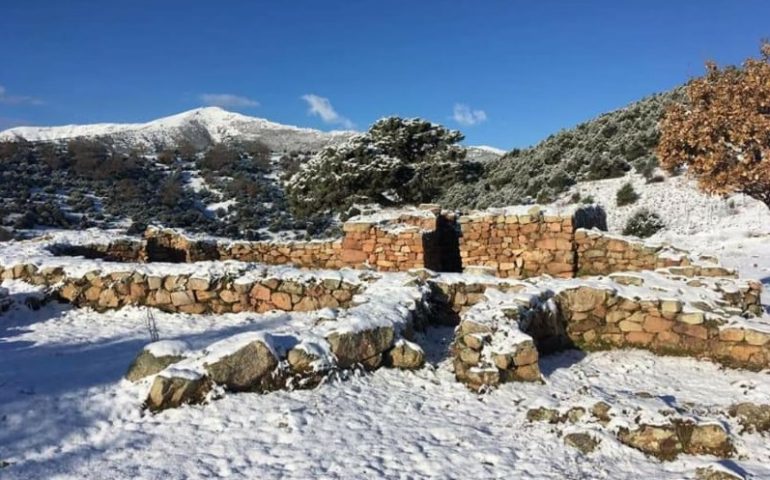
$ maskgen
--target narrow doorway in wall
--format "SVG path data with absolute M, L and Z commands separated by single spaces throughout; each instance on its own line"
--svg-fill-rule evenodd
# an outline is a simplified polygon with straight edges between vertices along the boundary
M 425 267 L 432 270 L 440 272 L 462 272 L 462 263 L 459 244 L 460 231 L 459 226 L 454 219 L 449 219 L 443 215 L 439 215 L 437 219 L 437 223 L 435 231 L 423 237 L 423 243 L 425 263 Z

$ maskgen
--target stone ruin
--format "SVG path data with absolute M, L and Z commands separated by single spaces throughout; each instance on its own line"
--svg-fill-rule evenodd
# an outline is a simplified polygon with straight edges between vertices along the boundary
M 74 305 L 101 311 L 135 305 L 187 314 L 288 311 L 304 321 L 302 329 L 244 333 L 195 349 L 179 341 L 151 343 L 139 353 L 126 376 L 133 381 L 151 378 L 145 407 L 153 411 L 212 400 L 220 390 L 265 392 L 277 389 L 314 387 L 332 374 L 355 368 L 420 368 L 426 360 L 415 334 L 432 324 L 456 325 L 450 352 L 456 379 L 479 393 L 508 382 L 542 382 L 539 358 L 570 347 L 588 351 L 615 348 L 640 348 L 661 355 L 684 355 L 711 360 L 729 367 L 759 370 L 770 367 L 770 323 L 762 319 L 761 282 L 739 279 L 715 259 L 592 229 L 603 221 L 591 210 L 549 211 L 536 207 L 510 207 L 457 215 L 432 206 L 354 218 L 344 224 L 342 239 L 304 242 L 237 242 L 190 237 L 173 230 L 149 229 L 143 239 L 121 238 L 85 245 L 53 235 L 41 241 L 11 242 L 0 257 L 0 277 L 46 286 L 52 296 Z M 625 432 L 627 444 L 650 432 Z M 678 425 L 653 434 L 677 434 Z

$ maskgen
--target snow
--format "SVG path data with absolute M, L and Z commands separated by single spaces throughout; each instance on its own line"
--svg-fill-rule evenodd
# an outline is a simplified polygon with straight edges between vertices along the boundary
M 587 355 L 573 351 L 540 359 L 546 384 L 508 384 L 488 394 L 478 397 L 453 379 L 445 353 L 452 329 L 435 329 L 428 333 L 434 341 L 419 340 L 434 365 L 413 373 L 383 369 L 369 375 L 353 375 L 343 381 L 332 380 L 311 391 L 284 391 L 267 394 L 230 394 L 205 406 L 185 407 L 155 415 L 144 414 L 138 409 L 149 383 L 132 384 L 120 378 L 146 336 L 140 309 L 126 309 L 106 314 L 49 307 L 37 312 L 22 311 L 3 318 L 0 405 L 0 459 L 11 463 L 2 470 L 4 479 L 57 478 L 75 479 L 184 478 L 493 478 L 689 478 L 697 467 L 718 464 L 715 458 L 684 456 L 664 464 L 618 444 L 607 431 L 589 418 L 563 431 L 588 431 L 603 441 L 589 458 L 564 445 L 559 430 L 545 423 L 529 423 L 525 418 L 527 409 L 545 405 L 564 411 L 573 406 L 588 408 L 598 401 L 610 402 L 615 418 L 608 429 L 633 424 L 634 417 L 652 421 L 668 419 L 665 412 L 676 411 L 687 417 L 724 423 L 736 433 L 738 426 L 723 413 L 730 404 L 741 401 L 766 402 L 770 395 L 770 380 L 766 374 L 724 369 L 708 362 L 672 357 L 657 357 L 641 351 L 615 351 Z M 250 328 L 248 315 L 203 316 L 157 314 L 162 335 L 199 343 L 200 337 Z M 738 436 L 738 466 L 758 478 L 770 476 L 770 448 L 763 437 L 755 434 Z
M 621 233 L 629 217 L 640 208 L 647 208 L 661 216 L 666 225 L 666 235 L 674 234 L 683 236 L 707 232 L 728 232 L 732 230 L 747 232 L 770 233 L 770 211 L 764 204 L 743 195 L 737 195 L 726 199 L 705 194 L 699 191 L 695 182 L 686 176 L 666 177 L 664 182 L 649 183 L 639 174 L 629 174 L 620 178 L 578 183 L 564 198 L 570 197 L 575 192 L 579 192 L 582 198 L 593 197 L 595 203 L 603 206 L 606 213 L 609 232 Z M 635 203 L 621 207 L 616 206 L 616 191 L 627 182 L 631 183 L 640 197 Z
M 178 340 L 162 340 L 145 345 L 144 350 L 156 357 L 171 356 L 184 356 L 192 347 L 186 342 Z
M 103 313 L 51 303 L 36 311 L 24 307 L 24 298 L 41 295 L 42 289 L 15 280 L 1 283 L 17 305 L 0 317 L 0 476 L 10 480 L 41 478 L 74 479 L 305 478 L 559 478 L 668 479 L 693 478 L 696 468 L 706 467 L 740 473 L 745 478 L 770 478 L 770 445 L 762 435 L 745 433 L 725 411 L 736 402 L 769 403 L 770 375 L 737 370 L 690 358 L 659 356 L 633 349 L 593 353 L 570 351 L 540 358 L 544 383 L 510 383 L 479 397 L 454 379 L 448 347 L 454 335 L 452 328 L 432 328 L 414 340 L 425 350 L 429 365 L 415 372 L 381 369 L 370 374 L 344 373 L 312 390 L 232 394 L 204 406 L 188 406 L 152 415 L 140 410 L 151 378 L 134 384 L 122 379 L 130 362 L 143 347 L 155 351 L 219 355 L 232 349 L 233 341 L 216 344 L 223 339 L 267 338 L 273 348 L 283 348 L 293 337 L 301 348 L 328 356 L 317 338 L 337 328 L 355 328 L 402 321 L 421 293 L 418 288 L 401 288 L 409 274 L 379 274 L 368 284 L 369 272 L 309 272 L 283 267 L 246 266 L 237 262 L 204 262 L 200 265 L 172 264 L 137 266 L 155 272 L 183 271 L 197 274 L 236 272 L 246 280 L 271 274 L 285 278 L 328 277 L 369 285 L 351 309 L 298 313 L 195 315 L 154 312 L 161 342 L 148 345 L 147 308 L 129 307 Z M 726 201 L 704 197 L 680 177 L 658 184 L 637 184 L 641 204 L 614 212 L 614 193 L 626 178 L 579 185 L 608 205 L 610 229 L 618 233 L 628 215 L 644 202 L 658 210 L 670 226 L 651 240 L 655 243 L 669 242 L 697 253 L 716 255 L 724 266 L 736 268 L 742 278 L 755 278 L 770 285 L 770 214 L 754 201 L 739 199 L 731 209 Z M 737 455 L 730 460 L 684 455 L 672 462 L 661 462 L 618 443 L 613 433 L 642 422 L 664 423 L 677 416 L 724 425 L 736 443 Z M 7 242 L 0 251 L 0 262 L 27 259 L 42 265 L 62 264 L 74 272 L 107 268 L 107 261 L 55 258 L 43 249 L 52 242 L 97 243 L 115 232 L 54 232 L 35 242 Z M 523 286 L 518 294 L 487 290 L 486 297 L 493 307 L 533 302 L 539 288 L 531 283 L 479 275 L 437 274 L 437 281 Z M 574 424 L 555 425 L 525 420 L 528 409 L 543 406 L 564 412 L 573 407 L 589 408 L 600 400 L 611 405 L 612 422 L 603 427 L 588 415 Z M 670 297 L 692 301 L 682 282 L 650 272 L 638 272 L 644 287 L 611 285 L 622 294 L 643 296 L 653 288 L 671 291 Z M 602 441 L 595 452 L 586 456 L 563 444 L 564 433 L 587 432 Z M 749 321 L 752 328 L 770 328 L 768 317 L 748 320 L 733 316 L 725 327 Z M 198 375 L 191 361 L 163 374 Z M 570 288 L 571 280 L 548 280 L 550 288 Z M 723 289 L 740 288 L 741 280 L 734 284 L 715 279 Z M 767 309 L 770 301 L 766 292 L 762 300 Z
M 569 216 L 582 207 L 581 205 L 576 205 L 551 204 L 547 205 L 517 205 L 472 211 L 460 218 L 474 219 L 485 218 L 492 216 L 519 216 L 528 215 L 535 216 L 539 215 L 556 217 L 559 216 Z
M 491 146 L 487 145 L 476 145 L 474 146 L 467 147 L 481 150 L 487 152 L 493 153 L 498 155 L 501 156 L 507 153 L 507 151 L 506 150 Z

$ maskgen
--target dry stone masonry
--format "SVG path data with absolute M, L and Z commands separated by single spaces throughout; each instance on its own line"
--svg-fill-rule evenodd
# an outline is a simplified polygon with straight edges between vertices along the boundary
M 127 373 L 127 378 L 136 381 L 151 375 L 155 375 L 146 400 L 147 409 L 157 411 L 189 403 L 204 403 L 216 386 L 232 392 L 264 392 L 284 388 L 308 388 L 316 385 L 333 372 L 360 366 L 370 370 L 385 366 L 408 369 L 420 368 L 424 362 L 424 354 L 419 346 L 409 340 L 416 331 L 424 329 L 429 313 L 427 300 L 430 290 L 423 282 L 402 274 L 375 279 L 355 300 L 355 305 L 337 313 L 330 310 L 310 318 L 306 329 L 299 331 L 271 331 L 247 332 L 224 338 L 195 351 L 182 345 L 160 342 L 149 345 L 142 350 Z
M 456 378 L 477 391 L 510 381 L 539 381 L 539 357 L 561 349 L 642 348 L 656 353 L 697 356 L 741 368 L 762 369 L 770 366 L 770 326 L 761 319 L 761 283 L 739 279 L 712 258 L 695 256 L 681 250 L 581 228 L 598 223 L 589 211 L 554 212 L 537 207 L 509 207 L 457 216 L 430 204 L 403 211 L 387 211 L 346 221 L 342 240 L 302 242 L 235 242 L 189 237 L 172 230 L 148 229 L 144 239 L 122 238 L 85 243 L 60 232 L 28 242 L 9 242 L 0 255 L 0 278 L 47 286 L 54 296 L 78 306 L 103 310 L 135 305 L 188 314 L 255 312 L 321 312 L 308 327 L 309 338 L 300 333 L 262 332 L 258 338 L 248 335 L 216 345 L 219 356 L 177 349 L 174 354 L 160 355 L 158 345 L 142 352 L 132 368 L 133 378 L 158 375 L 147 402 L 151 409 L 160 409 L 209 397 L 218 385 L 231 390 L 266 390 L 316 384 L 330 371 L 386 366 L 420 368 L 425 356 L 410 334 L 427 322 L 457 325 L 452 353 Z
M 99 311 L 131 305 L 154 307 L 165 311 L 196 314 L 207 313 L 235 313 L 244 311 L 263 312 L 272 310 L 295 311 L 307 311 L 329 308 L 347 307 L 360 287 L 366 272 L 324 271 L 304 272 L 289 268 L 260 268 L 253 265 L 233 262 L 213 271 L 166 274 L 126 269 L 115 271 L 90 270 L 80 275 L 69 274 L 63 266 L 40 268 L 33 264 L 19 266 L 0 272 L 1 278 L 22 280 L 37 285 L 49 285 L 58 297 L 79 307 L 90 307 Z
M 595 230 L 578 229 L 575 233 L 574 239 L 577 255 L 576 260 L 578 267 L 576 272 L 578 276 L 607 275 L 614 272 L 652 270 L 663 268 L 679 267 L 681 272 L 688 276 L 731 276 L 735 273 L 718 265 L 713 257 L 694 257 L 687 252 L 667 245 L 654 244 L 608 234 Z
M 654 353 L 685 355 L 711 359 L 729 366 L 761 370 L 770 366 L 770 325 L 751 319 L 760 309 L 761 284 L 755 281 L 712 277 L 687 277 L 665 270 L 654 272 L 641 272 L 586 279 L 544 279 L 522 281 L 479 275 L 440 274 L 430 279 L 436 293 L 459 318 L 453 349 L 456 377 L 476 391 L 510 381 L 539 379 L 536 363 L 538 356 L 566 348 L 593 350 L 611 348 L 643 348 Z
M 407 210 L 387 210 L 371 215 L 354 217 L 343 224 L 343 238 L 333 240 L 248 242 L 189 236 L 180 231 L 150 227 L 143 238 L 121 238 L 104 244 L 50 243 L 47 250 L 56 256 L 82 256 L 88 259 L 124 262 L 162 262 L 183 263 L 230 260 L 313 269 L 357 268 L 391 272 L 423 268 L 444 272 L 458 272 L 480 267 L 489 269 L 502 278 L 527 278 L 546 274 L 562 278 L 671 267 L 691 269 L 690 276 L 724 276 L 732 273 L 708 258 L 696 257 L 670 246 L 656 245 L 586 229 L 602 225 L 603 216 L 592 209 L 550 210 L 539 207 L 510 207 L 473 212 L 463 215 L 442 211 L 437 205 L 423 205 Z
M 547 215 L 538 206 L 527 209 L 513 207 L 509 208 L 477 212 L 461 217 L 459 222 L 462 233 L 460 241 L 460 255 L 464 265 L 484 266 L 493 268 L 498 276 L 520 278 L 548 274 L 559 277 L 572 277 L 576 269 L 573 247 L 575 226 L 572 216 Z

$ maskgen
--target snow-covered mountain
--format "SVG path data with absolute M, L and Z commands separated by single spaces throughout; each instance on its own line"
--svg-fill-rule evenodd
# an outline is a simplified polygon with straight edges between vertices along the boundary
M 275 151 L 294 150 L 317 150 L 327 145 L 343 142 L 356 133 L 349 131 L 334 131 L 328 132 L 279 124 L 263 119 L 227 111 L 218 107 L 207 107 L 192 110 L 144 123 L 132 124 L 107 123 L 86 125 L 72 125 L 49 127 L 16 127 L 0 132 L 0 141 L 23 139 L 30 141 L 60 141 L 75 138 L 89 138 L 104 141 L 119 149 L 144 148 L 152 151 L 176 146 L 186 141 L 198 147 L 204 147 L 213 143 L 232 141 L 262 141 Z
M 467 159 L 485 163 L 499 158 L 506 153 L 506 151 L 498 148 L 484 145 L 480 145 L 476 146 L 467 146 Z

